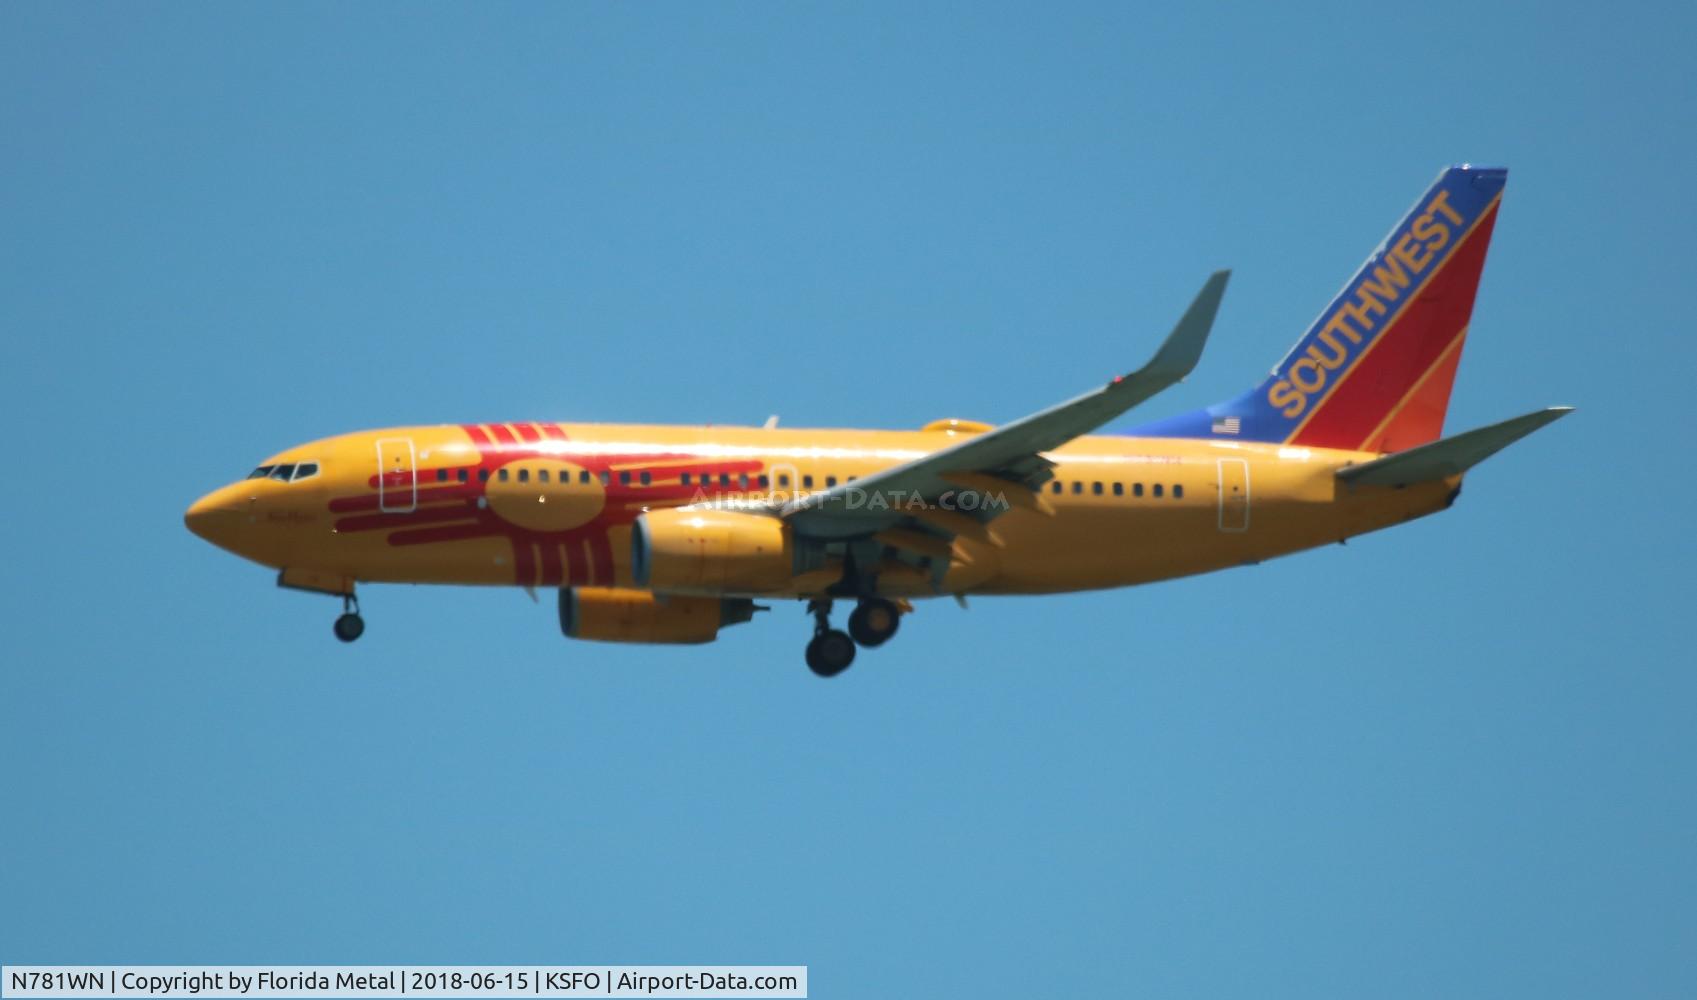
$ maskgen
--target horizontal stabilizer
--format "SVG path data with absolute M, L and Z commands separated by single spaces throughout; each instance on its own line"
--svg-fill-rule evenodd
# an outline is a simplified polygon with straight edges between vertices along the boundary
M 1572 407 L 1552 407 L 1363 463 L 1344 467 L 1337 472 L 1338 478 L 1348 483 L 1388 486 L 1402 486 L 1438 480 L 1460 474 L 1509 445 L 1571 412 Z

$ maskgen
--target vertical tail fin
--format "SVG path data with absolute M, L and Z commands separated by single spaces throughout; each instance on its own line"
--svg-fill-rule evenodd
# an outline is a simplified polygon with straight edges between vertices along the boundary
M 1129 433 L 1150 436 L 1238 439 L 1381 452 L 1401 450 L 1439 439 L 1507 171 L 1463 165 L 1445 169 L 1263 383 L 1236 399 L 1135 429 Z

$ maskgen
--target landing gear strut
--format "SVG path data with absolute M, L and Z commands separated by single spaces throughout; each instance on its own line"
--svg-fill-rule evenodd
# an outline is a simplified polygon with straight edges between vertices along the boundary
M 869 648 L 879 646 L 894 636 L 899 626 L 900 612 L 894 603 L 881 597 L 864 598 L 849 616 L 847 630 L 857 644 Z
M 845 670 L 852 664 L 856 651 L 854 642 L 846 632 L 830 628 L 829 617 L 832 603 L 828 598 L 809 601 L 808 612 L 815 617 L 815 631 L 813 639 L 807 644 L 805 656 L 808 667 L 819 677 L 833 677 Z
M 335 636 L 344 643 L 350 643 L 358 639 L 363 633 L 365 625 L 359 611 L 357 597 L 350 593 L 343 595 L 344 605 L 344 613 L 336 619 L 333 628 Z

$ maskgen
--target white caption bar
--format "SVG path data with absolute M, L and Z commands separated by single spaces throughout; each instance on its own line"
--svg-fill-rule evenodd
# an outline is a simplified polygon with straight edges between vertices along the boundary
M 806 998 L 807 966 L 335 966 L 8 966 L 0 967 L 0 997 L 119 997 L 138 998 L 329 997 L 346 998 L 450 997 L 539 997 L 754 998 Z

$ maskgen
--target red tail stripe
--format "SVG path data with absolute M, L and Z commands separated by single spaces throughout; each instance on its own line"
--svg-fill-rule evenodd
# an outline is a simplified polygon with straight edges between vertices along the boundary
M 1387 407 L 1397 405 L 1468 323 L 1496 215 L 1495 206 L 1478 223 L 1463 246 L 1457 248 L 1441 270 L 1374 343 L 1318 407 L 1291 443 L 1306 446 L 1357 449 L 1386 416 Z

